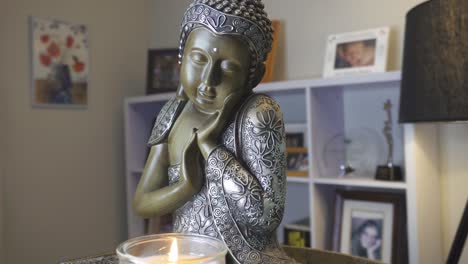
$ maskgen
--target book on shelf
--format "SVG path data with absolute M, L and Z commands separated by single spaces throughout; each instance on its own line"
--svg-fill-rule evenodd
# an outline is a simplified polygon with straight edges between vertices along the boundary
M 289 224 L 284 224 L 284 239 L 285 245 L 293 246 L 298 247 L 311 247 L 310 236 L 310 218 L 306 218 L 298 221 L 293 222 Z

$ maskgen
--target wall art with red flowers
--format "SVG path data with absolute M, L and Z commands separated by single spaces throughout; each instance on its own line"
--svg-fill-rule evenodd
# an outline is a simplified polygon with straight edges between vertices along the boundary
M 86 107 L 88 98 L 89 62 L 89 57 L 88 36 L 87 27 L 83 25 L 69 23 L 51 19 L 47 19 L 31 17 L 32 63 L 32 97 L 33 106 L 47 106 Z

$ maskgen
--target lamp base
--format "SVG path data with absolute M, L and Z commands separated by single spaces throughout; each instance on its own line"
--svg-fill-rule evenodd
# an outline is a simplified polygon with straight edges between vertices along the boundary
M 375 178 L 376 180 L 393 181 L 402 181 L 403 179 L 401 167 L 397 166 L 389 165 L 383 165 L 377 167 Z

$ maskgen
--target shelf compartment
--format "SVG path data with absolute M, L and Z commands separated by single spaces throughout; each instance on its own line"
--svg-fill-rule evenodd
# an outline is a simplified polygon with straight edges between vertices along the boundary
M 321 177 L 323 178 L 313 178 L 311 183 L 318 185 L 330 185 L 337 186 L 360 187 L 366 188 L 383 189 L 407 190 L 407 182 L 394 182 L 380 181 L 369 179 L 356 178 L 356 179 L 331 178 Z
M 306 123 L 306 88 L 300 89 L 293 89 L 289 90 L 285 89 L 276 91 L 263 92 L 265 93 L 273 98 L 279 105 L 281 109 L 283 114 L 283 118 L 285 123 Z
M 397 122 L 399 99 L 399 86 L 394 82 L 382 83 L 351 88 L 335 86 L 323 88 L 311 89 L 308 96 L 309 106 L 308 112 L 311 132 L 311 136 L 312 176 L 317 178 L 340 174 L 340 165 L 351 163 L 359 176 L 372 177 L 378 165 L 387 163 L 388 145 L 383 131 L 385 122 L 388 118 L 383 104 L 389 99 L 393 106 L 391 111 L 392 117 L 393 153 L 393 163 L 398 166 L 405 167 L 403 146 L 404 146 L 403 127 Z
M 310 188 L 310 184 L 304 184 L 304 182 L 291 182 L 288 177 L 287 185 L 286 198 L 285 210 L 283 219 L 280 225 L 277 230 L 278 232 L 278 238 L 280 243 L 283 243 L 284 233 L 284 225 L 309 217 L 310 213 L 309 209 L 311 204 L 309 193 Z M 308 178 L 304 178 L 304 180 L 309 180 Z

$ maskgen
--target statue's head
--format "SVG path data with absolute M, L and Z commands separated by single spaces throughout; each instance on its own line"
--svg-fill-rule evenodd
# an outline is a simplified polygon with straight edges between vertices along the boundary
M 249 93 L 261 80 L 265 72 L 265 63 L 272 44 L 272 31 L 271 22 L 265 13 L 263 3 L 259 0 L 210 0 L 195 0 L 184 15 L 179 48 L 180 52 L 179 57 L 182 65 L 181 76 L 181 86 L 187 96 L 196 106 L 208 112 L 212 112 L 221 108 L 226 97 L 234 93 L 241 96 Z

